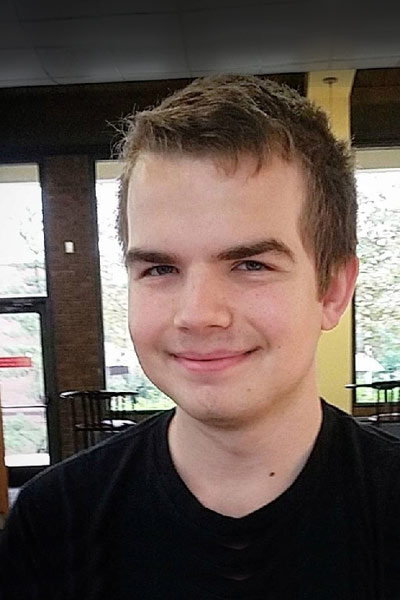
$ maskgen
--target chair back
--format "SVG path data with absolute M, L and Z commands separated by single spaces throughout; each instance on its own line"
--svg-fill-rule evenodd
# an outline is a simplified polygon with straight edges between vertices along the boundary
M 76 452 L 84 448 L 89 448 L 112 435 L 136 424 L 134 416 L 138 393 L 134 391 L 127 391 L 85 390 L 83 391 L 65 391 L 60 394 L 60 399 L 69 404 L 69 411 L 72 423 L 74 448 Z
M 359 417 L 358 419 L 361 424 L 366 426 L 370 425 L 374 425 L 391 434 L 400 438 L 400 380 L 388 380 L 384 381 L 377 381 L 366 384 L 348 384 L 345 388 L 368 388 L 374 390 L 376 394 L 376 402 L 372 405 L 376 408 L 376 413 L 367 417 Z

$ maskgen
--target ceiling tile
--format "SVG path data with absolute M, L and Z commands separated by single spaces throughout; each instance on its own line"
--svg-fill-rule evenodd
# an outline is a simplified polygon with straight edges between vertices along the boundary
M 104 29 L 108 31 L 107 39 L 116 65 L 124 76 L 130 76 L 136 72 L 140 73 L 149 72 L 176 71 L 187 71 L 187 67 L 179 22 L 175 16 L 171 15 L 166 18 L 153 15 L 137 15 L 136 17 L 104 19 Z
M 385 5 L 385 0 L 378 2 L 364 2 L 358 11 L 350 2 L 345 12 L 346 18 L 342 18 L 340 22 L 340 29 L 337 29 L 338 37 L 343 32 L 350 34 L 356 39 L 366 33 L 376 32 L 380 32 L 381 36 L 391 32 L 397 34 L 398 39 L 399 25 L 400 21 L 399 8 L 396 9 L 392 1 L 389 7 Z
M 324 70 L 328 69 L 328 61 L 305 62 L 286 62 L 283 70 L 282 64 L 278 65 L 274 63 L 270 64 L 265 63 L 256 67 L 249 65 L 251 66 L 245 68 L 233 67 L 229 69 L 229 73 L 234 74 L 272 75 L 278 73 L 300 73 L 311 70 Z M 212 69 L 203 69 L 196 71 L 192 71 L 192 77 L 199 77 L 228 71 L 224 69 L 220 70 Z
M 10 49 L 22 48 L 31 46 L 23 29 L 19 23 L 15 21 L 8 22 L 4 22 L 0 21 L 0 48 L 6 48 Z
M 31 19 L 35 20 L 44 19 L 50 19 L 72 17 L 88 16 L 97 14 L 97 0 L 69 0 L 65 1 L 47 0 L 14 0 L 18 15 L 21 20 Z
M 27 49 L 22 49 L 8 50 L 2 49 L 0 52 L 0 80 L 9 80 L 7 81 L 38 78 L 42 78 L 46 77 L 46 73 L 41 66 L 40 62 L 34 52 Z
M 279 4 L 264 6 L 253 6 L 241 8 L 229 9 L 207 10 L 199 12 L 184 14 L 183 19 L 184 26 L 188 33 L 192 32 L 205 35 L 206 39 L 210 36 L 217 40 L 222 36 L 222 39 L 237 39 L 238 34 L 250 40 L 255 34 L 261 41 L 267 36 L 277 39 L 284 34 L 292 33 L 304 38 L 307 28 L 307 22 L 309 15 L 294 5 L 291 5 L 291 16 L 289 20 L 287 6 Z M 306 27 L 303 31 L 299 31 L 300 26 Z
M 165 15 L 153 15 L 138 14 L 136 15 L 105 17 L 100 19 L 106 43 L 115 47 L 123 47 L 127 45 L 143 53 L 149 48 L 158 47 L 162 53 L 166 43 L 168 47 L 178 47 L 182 49 L 180 20 L 178 16 L 173 14 Z
M 291 70 L 297 72 L 307 70 L 304 65 L 313 65 L 315 71 L 317 67 L 316 64 L 324 64 L 326 69 L 327 60 L 330 58 L 331 44 L 328 35 L 326 40 L 293 38 L 289 40 L 283 40 L 283 44 L 278 44 L 274 43 L 269 46 L 266 42 L 263 47 L 260 58 L 260 65 L 263 70 L 267 69 L 268 72 L 290 72 Z
M 155 79 L 193 76 L 222 71 L 264 73 L 312 70 L 327 68 L 376 68 L 400 66 L 400 39 L 395 6 L 389 6 L 389 0 L 382 0 L 378 3 L 367 0 L 360 7 L 347 0 L 210 0 L 79 0 L 60 2 L 55 0 L 0 0 L 0 86 L 29 85 L 45 85 L 53 82 L 68 83 Z
M 44 67 L 51 77 L 55 78 L 66 77 L 102 77 L 103 81 L 107 81 L 108 77 L 115 78 L 116 72 L 108 52 L 102 49 L 96 48 L 69 48 L 39 49 L 37 52 Z
M 213 10 L 226 9 L 226 8 L 233 9 L 243 7 L 250 10 L 252 7 L 281 4 L 289 5 L 292 4 L 296 4 L 296 0 L 221 0 L 180 0 L 180 7 L 183 12 L 187 11 L 213 9 Z
M 26 78 L 21 79 L 11 80 L 0 80 L 0 89 L 3 88 L 29 87 L 43 86 L 56 85 L 56 83 L 49 78 L 31 78 L 33 79 Z
M 357 58 L 339 59 L 331 61 L 331 69 L 360 69 L 383 68 L 396 68 L 400 67 L 400 50 L 398 55 L 382 57 L 383 56 L 375 57 L 371 56 L 367 58 L 363 58 L 359 57 Z
M 339 40 L 335 40 L 332 52 L 332 58 L 335 60 L 350 60 L 353 58 L 376 58 L 388 56 L 388 57 L 400 54 L 400 42 L 398 34 L 388 34 L 384 37 L 376 33 L 363 32 L 356 37 L 352 35 L 341 35 Z
M 14 21 L 18 20 L 18 16 L 16 11 L 15 6 L 12 0 L 3 0 L 1 1 L 0 12 L 0 22 L 3 21 Z
M 260 74 L 292 73 L 300 73 L 310 71 L 314 71 L 325 70 L 329 68 L 329 61 L 325 60 L 312 61 L 302 60 L 292 62 L 288 61 L 284 63 L 278 64 L 264 64 L 259 71 Z
M 270 64 L 277 60 L 281 64 L 287 60 L 291 62 L 296 59 L 298 48 L 306 37 L 307 17 L 301 10 L 291 22 L 287 20 L 287 10 L 282 6 L 253 7 L 252 10 L 206 11 L 198 14 L 190 13 L 183 14 L 184 34 L 186 40 L 188 60 L 190 68 L 195 71 L 206 69 L 225 70 L 235 68 L 255 68 L 266 61 Z
M 325 38 L 316 38 L 314 39 L 309 37 L 304 39 L 298 38 L 293 38 L 288 46 L 289 51 L 285 51 L 284 47 L 281 50 L 281 55 L 288 64 L 292 62 L 300 62 L 306 64 L 310 64 L 322 61 L 323 62 L 330 60 L 332 52 L 332 40 L 330 35 L 326 34 Z
M 178 0 L 113 0 L 111 3 L 110 0 L 98 0 L 98 9 L 100 14 L 108 16 L 124 14 L 145 13 L 164 12 L 175 11 L 179 8 L 179 4 Z
M 206 51 L 196 53 L 195 50 L 191 52 L 188 60 L 190 72 L 209 70 L 213 72 L 242 72 L 246 70 L 253 72 L 254 69 L 259 69 L 262 61 L 256 44 L 251 45 L 249 44 L 237 44 L 234 46 L 226 46 L 220 49 L 210 49 Z
M 167 73 L 176 71 L 183 72 L 188 76 L 188 72 L 186 63 L 184 56 L 170 52 L 161 53 L 158 51 L 149 51 L 139 54 L 133 50 L 126 49 L 113 51 L 114 62 L 116 67 L 123 77 L 130 80 L 136 74 L 143 76 L 144 73 Z
M 27 38 L 32 45 L 39 47 L 58 47 L 97 44 L 101 43 L 104 39 L 103 31 L 99 22 L 96 18 L 83 18 L 81 19 L 68 19 L 48 21 L 32 21 L 23 23 L 22 26 L 26 33 Z
M 54 81 L 58 84 L 66 85 L 71 84 L 81 84 L 100 83 L 104 82 L 104 75 L 100 73 L 96 75 L 92 76 L 62 76 L 54 77 Z M 109 83 L 121 82 L 123 80 L 119 74 L 112 75 L 108 72 L 106 81 Z
M 164 70 L 162 71 L 147 71 L 139 72 L 141 71 L 136 71 L 131 74 L 127 74 L 124 77 L 124 81 L 148 81 L 164 79 L 174 79 L 187 78 L 192 76 L 187 70 L 183 71 L 171 70 L 166 71 Z

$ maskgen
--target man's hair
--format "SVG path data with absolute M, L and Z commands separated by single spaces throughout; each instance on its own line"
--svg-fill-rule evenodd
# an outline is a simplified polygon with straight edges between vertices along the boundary
M 157 107 L 132 114 L 127 120 L 127 130 L 123 143 L 121 157 L 125 164 L 124 171 L 120 179 L 118 225 L 119 238 L 125 256 L 127 248 L 128 231 L 127 222 L 127 195 L 130 175 L 138 157 L 143 151 L 167 155 L 190 155 L 194 157 L 208 157 L 230 161 L 234 169 L 244 154 L 255 158 L 259 170 L 270 156 L 278 156 L 286 160 L 297 160 L 302 165 L 307 186 L 307 195 L 299 225 L 300 233 L 305 249 L 313 255 L 317 274 L 319 295 L 323 295 L 327 289 L 333 272 L 356 253 L 356 216 L 357 210 L 356 189 L 351 155 L 347 144 L 335 138 L 331 132 L 326 114 L 294 90 L 286 86 L 256 76 L 222 75 L 198 79 L 165 99 Z

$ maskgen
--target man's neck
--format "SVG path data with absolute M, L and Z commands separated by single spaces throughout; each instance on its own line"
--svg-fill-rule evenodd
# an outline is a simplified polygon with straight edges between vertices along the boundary
M 178 473 L 188 488 L 203 506 L 227 516 L 241 517 L 271 502 L 285 491 L 295 480 L 304 466 L 312 450 L 322 422 L 322 413 L 320 399 L 316 395 L 305 400 L 292 403 L 283 410 L 257 419 L 252 423 L 234 428 L 224 428 L 200 422 L 178 408 L 169 428 L 169 446 L 173 462 Z

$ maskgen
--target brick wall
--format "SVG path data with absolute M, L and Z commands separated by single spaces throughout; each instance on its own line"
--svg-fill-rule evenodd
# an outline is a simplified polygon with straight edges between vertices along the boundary
M 101 389 L 103 384 L 102 357 L 101 318 L 96 216 L 94 193 L 94 168 L 92 160 L 85 155 L 45 157 L 41 165 L 41 181 L 43 189 L 43 204 L 47 259 L 49 294 L 52 314 L 56 377 L 58 392 L 81 389 Z M 67 405 L 60 404 L 59 419 L 62 457 L 72 454 L 72 435 Z M 64 241 L 74 241 L 75 251 L 72 255 L 65 253 Z

